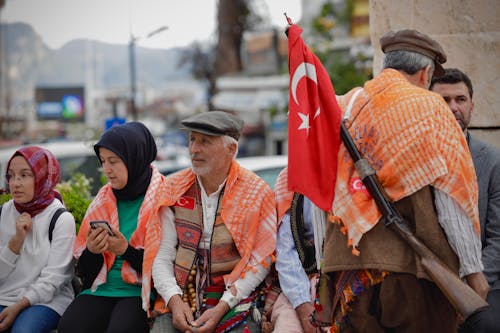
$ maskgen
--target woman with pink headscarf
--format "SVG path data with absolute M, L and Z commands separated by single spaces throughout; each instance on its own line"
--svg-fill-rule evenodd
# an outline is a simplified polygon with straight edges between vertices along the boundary
M 75 218 L 67 211 L 60 215 L 52 232 L 52 239 L 49 241 L 49 226 L 54 213 L 60 208 L 64 207 L 61 196 L 54 188 L 61 179 L 59 163 L 50 151 L 36 146 L 29 146 L 17 150 L 10 159 L 7 165 L 6 178 L 12 198 L 2 206 L 0 217 L 0 331 L 17 332 L 49 332 L 56 328 L 60 317 L 74 297 L 71 285 L 72 273 L 72 251 L 75 239 Z

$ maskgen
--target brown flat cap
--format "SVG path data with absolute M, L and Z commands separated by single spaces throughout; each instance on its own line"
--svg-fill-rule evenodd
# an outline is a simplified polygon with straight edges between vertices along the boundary
M 208 112 L 204 112 L 187 118 L 181 121 L 181 125 L 180 129 L 188 130 L 214 136 L 218 136 L 227 135 L 232 137 L 237 140 L 238 140 L 241 134 L 241 130 L 243 125 L 243 121 L 232 114 L 222 111 L 210 111 Z
M 444 70 L 441 64 L 445 63 L 447 59 L 445 52 L 439 43 L 430 37 L 415 30 L 405 29 L 406 30 L 395 31 L 397 32 L 391 31 L 383 35 L 380 40 L 381 48 L 384 53 L 397 50 L 412 51 L 422 54 L 434 60 L 435 66 L 434 76 L 440 76 L 444 74 Z

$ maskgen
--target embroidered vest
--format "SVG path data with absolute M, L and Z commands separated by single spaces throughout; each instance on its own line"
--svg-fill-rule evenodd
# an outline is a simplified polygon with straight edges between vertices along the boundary
M 292 200 L 290 211 L 290 223 L 291 231 L 297 252 L 305 272 L 308 274 L 312 274 L 317 272 L 317 268 L 315 256 L 315 245 L 313 239 L 307 239 L 305 236 L 303 209 L 304 196 L 298 193 L 294 193 L 294 196 Z
M 203 210 L 200 191 L 196 181 L 177 202 L 173 207 L 174 211 L 175 223 L 178 239 L 178 247 L 174 267 L 175 274 L 178 285 L 183 289 L 185 297 L 184 302 L 188 303 L 196 318 L 207 309 L 216 306 L 225 290 L 224 275 L 231 273 L 241 258 L 232 237 L 221 216 L 220 199 L 224 192 L 221 192 L 218 202 L 212 235 L 209 249 L 198 249 L 203 231 Z M 215 333 L 225 333 L 231 331 L 234 327 L 244 324 L 250 312 L 250 308 L 258 294 L 254 292 L 250 297 L 244 299 L 236 306 L 228 311 L 215 328 Z M 204 290 L 196 290 L 201 286 L 197 283 L 202 279 L 207 282 L 203 284 Z M 200 273 L 202 266 L 208 270 L 208 274 Z M 199 271 L 197 277 L 192 276 L 195 271 Z M 198 267 L 202 260 L 204 263 Z
M 202 252 L 198 249 L 203 229 L 203 211 L 202 207 L 201 196 L 197 182 L 196 181 L 178 201 L 174 207 L 175 223 L 178 239 L 178 248 L 174 268 L 176 279 L 178 284 L 181 288 L 185 289 L 188 283 L 189 274 L 196 264 L 196 261 Z M 207 255 L 209 271 L 209 278 L 208 285 L 220 285 L 224 286 L 224 281 L 223 276 L 230 273 L 232 270 L 241 259 L 240 255 L 228 230 L 223 221 L 220 212 L 221 208 L 218 204 L 210 248 Z

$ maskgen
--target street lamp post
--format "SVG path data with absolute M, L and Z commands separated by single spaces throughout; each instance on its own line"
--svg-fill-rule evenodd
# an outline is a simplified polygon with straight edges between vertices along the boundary
M 129 44 L 129 58 L 130 80 L 130 107 L 133 120 L 138 120 L 138 115 L 136 103 L 136 64 L 135 49 L 136 41 L 142 38 L 138 37 L 134 37 L 131 33 Z M 162 26 L 146 35 L 144 38 L 148 38 L 159 33 L 168 29 L 168 26 Z
M 136 90 L 136 79 L 135 56 L 135 39 L 132 35 L 129 44 L 129 58 L 130 80 L 130 107 L 133 120 L 137 120 L 137 111 L 135 102 Z

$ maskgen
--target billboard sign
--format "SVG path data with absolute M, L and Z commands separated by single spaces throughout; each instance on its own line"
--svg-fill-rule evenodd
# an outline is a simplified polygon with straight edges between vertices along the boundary
M 84 121 L 85 117 L 84 87 L 36 87 L 35 92 L 36 112 L 38 120 L 49 120 L 72 121 Z

